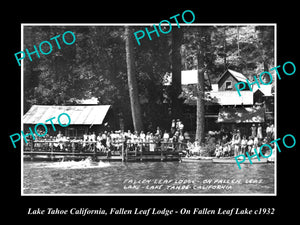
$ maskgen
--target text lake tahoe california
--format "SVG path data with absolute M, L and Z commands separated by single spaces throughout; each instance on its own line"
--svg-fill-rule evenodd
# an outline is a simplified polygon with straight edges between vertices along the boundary
M 224 216 L 243 215 L 274 215 L 275 211 L 275 208 L 258 208 L 254 209 L 242 208 L 232 208 L 228 209 L 220 208 L 215 209 L 205 208 L 182 208 L 174 210 L 175 209 L 157 208 L 147 208 L 143 209 L 137 208 L 130 209 L 120 208 L 112 208 L 108 210 L 100 208 L 95 209 L 85 208 L 71 208 L 69 211 L 68 209 L 50 208 L 43 209 L 39 208 L 29 208 L 27 214 L 30 215 L 75 215 L 79 216 L 100 215 L 137 215 L 142 216 L 159 215 L 167 217 L 174 215 L 220 215 Z

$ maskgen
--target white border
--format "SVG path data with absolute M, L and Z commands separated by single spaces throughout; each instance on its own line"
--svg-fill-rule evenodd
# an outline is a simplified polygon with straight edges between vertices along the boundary
M 21 145 L 21 196 L 277 196 L 277 151 L 275 151 L 274 174 L 274 193 L 269 193 L 263 194 L 257 193 L 233 194 L 229 193 L 227 194 L 223 193 L 221 194 L 217 193 L 215 194 L 211 193 L 191 194 L 175 194 L 145 193 L 141 194 L 137 193 L 127 193 L 119 194 L 121 193 L 113 194 L 110 193 L 106 194 L 24 194 L 24 189 L 23 184 L 24 180 L 23 167 L 23 141 Z M 124 25 L 133 26 L 147 26 L 158 25 L 158 23 L 21 23 L 21 52 L 24 48 L 23 42 L 24 34 L 24 26 L 126 26 Z M 207 23 L 203 24 L 199 23 L 186 24 L 178 23 L 182 26 L 245 26 L 249 25 L 268 26 L 274 26 L 274 66 L 277 66 L 277 23 Z M 23 130 L 23 120 L 24 84 L 24 70 L 23 63 L 21 60 L 21 130 Z M 274 112 L 275 116 L 274 120 L 275 132 L 275 139 L 277 139 L 277 76 L 275 76 L 275 87 Z M 177 23 L 171 23 L 171 25 L 177 26 Z

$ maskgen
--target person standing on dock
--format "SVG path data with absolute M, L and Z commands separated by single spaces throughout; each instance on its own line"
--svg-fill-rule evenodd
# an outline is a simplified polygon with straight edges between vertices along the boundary
M 258 137 L 254 137 L 253 143 L 253 147 L 256 149 L 258 149 L 259 141 Z M 253 152 L 254 154 L 254 151 Z
M 173 137 L 172 136 L 173 148 L 175 150 L 179 149 L 178 148 L 179 134 L 179 131 L 176 131 Z
M 176 122 L 174 118 L 171 123 L 170 135 L 171 137 L 175 134 L 176 128 Z
M 100 151 L 102 149 L 101 146 L 101 138 L 102 134 L 100 133 L 99 133 L 96 139 L 97 143 L 96 144 L 96 148 Z
M 273 123 L 272 123 L 270 127 L 271 131 L 271 138 L 274 139 L 275 139 L 275 127 Z
M 146 142 L 146 136 L 143 130 L 142 132 L 141 130 L 140 135 L 140 140 L 142 143 Z
M 154 138 L 153 133 L 150 133 L 149 142 L 149 150 L 152 152 L 154 152 L 156 145 L 154 141 Z
M 95 142 L 96 140 L 96 136 L 94 131 L 90 136 L 89 140 L 90 139 L 89 141 Z
M 271 140 L 272 132 L 270 124 L 268 122 L 266 129 L 266 133 L 268 140 Z
M 179 132 L 179 127 L 181 122 L 180 119 L 177 119 L 176 122 L 176 128 L 175 126 L 177 132 L 178 130 Z
M 107 147 L 107 133 L 105 130 L 104 133 L 102 135 L 101 139 L 101 143 L 106 149 Z
M 241 141 L 241 154 L 244 154 L 245 156 L 247 145 L 247 140 L 245 135 L 244 135 Z
M 255 125 L 256 124 L 252 124 L 251 131 L 251 135 L 253 138 L 256 137 L 257 133 L 257 129 Z
M 178 150 L 182 150 L 183 149 L 184 137 L 181 131 L 178 138 L 179 145 L 178 143 Z
M 183 135 L 184 137 L 185 142 L 187 142 L 191 139 L 190 138 L 189 134 L 186 130 Z
M 169 139 L 169 135 L 165 129 L 165 131 L 163 135 L 163 142 L 166 143 L 167 143 Z
M 156 136 L 160 139 L 162 138 L 162 132 L 159 126 L 158 125 L 155 135 Z
M 248 143 L 247 141 L 248 150 L 247 150 L 249 155 L 253 154 L 252 153 L 253 146 L 254 142 L 253 141 L 252 136 L 249 136 Z
M 183 135 L 184 125 L 180 120 L 179 127 L 179 131 L 181 135 Z
M 90 147 L 91 145 L 91 149 L 94 153 L 95 152 L 96 146 L 95 141 L 96 143 L 96 135 L 94 131 L 90 136 L 90 140 L 89 141 L 91 142 Z
M 259 124 L 257 130 L 257 138 L 260 140 L 262 140 L 263 137 L 262 132 L 262 128 L 261 124 Z
M 232 144 L 233 142 L 234 148 L 234 156 L 237 156 L 239 153 L 239 149 L 241 140 L 239 132 L 237 132 L 233 137 Z

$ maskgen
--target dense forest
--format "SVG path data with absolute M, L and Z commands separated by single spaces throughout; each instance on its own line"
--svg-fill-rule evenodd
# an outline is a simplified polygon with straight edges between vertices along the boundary
M 38 46 L 43 41 L 48 41 L 56 35 L 61 35 L 66 31 L 72 31 L 76 36 L 76 42 L 71 45 L 63 45 L 60 50 L 52 40 L 53 51 L 48 55 L 41 55 L 39 59 L 36 55 L 32 55 L 33 60 L 24 59 L 24 114 L 34 104 L 63 105 L 73 105 L 76 99 L 88 99 L 95 96 L 101 104 L 108 104 L 112 106 L 116 115 L 124 121 L 126 129 L 133 129 L 133 124 L 131 110 L 128 76 L 128 65 L 133 67 L 136 86 L 136 93 L 139 101 L 141 118 L 145 130 L 155 129 L 158 125 L 165 129 L 169 126 L 172 118 L 180 117 L 180 109 L 185 99 L 178 98 L 181 94 L 180 70 L 198 69 L 211 83 L 215 83 L 220 75 L 228 68 L 235 70 L 242 73 L 249 78 L 262 72 L 274 67 L 274 26 L 256 26 L 252 25 L 244 26 L 238 26 L 183 26 L 179 29 L 173 27 L 172 32 L 157 37 L 153 35 L 151 40 L 144 38 L 139 46 L 135 40 L 127 43 L 128 37 L 133 37 L 133 32 L 145 28 L 141 26 L 132 26 L 126 31 L 125 26 L 24 26 L 24 51 L 27 47 L 30 53 L 33 49 L 33 45 Z M 168 86 L 165 85 L 166 74 L 172 74 L 172 84 Z M 129 49 L 133 53 L 127 55 Z M 46 45 L 44 51 L 47 52 Z

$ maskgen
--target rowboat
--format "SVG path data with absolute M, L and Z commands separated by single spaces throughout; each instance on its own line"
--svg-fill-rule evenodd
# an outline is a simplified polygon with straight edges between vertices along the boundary
M 214 158 L 212 159 L 213 163 L 226 164 L 235 164 L 238 162 L 235 159 L 230 157 L 231 158 Z M 259 164 L 264 163 L 268 163 L 268 160 L 265 158 L 260 158 L 260 160 L 256 159 L 258 158 L 255 158 L 251 159 L 252 164 Z M 242 163 L 245 164 L 251 164 L 250 162 L 251 161 L 247 159 Z M 242 160 L 237 160 L 240 161 Z
M 212 161 L 214 157 L 209 157 L 193 156 L 186 157 L 188 156 L 184 157 L 181 157 L 181 162 L 212 162 Z

